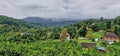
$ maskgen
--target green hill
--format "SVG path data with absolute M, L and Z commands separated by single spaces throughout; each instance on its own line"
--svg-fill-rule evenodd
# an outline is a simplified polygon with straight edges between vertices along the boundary
M 26 31 L 31 28 L 43 27 L 43 25 L 41 24 L 33 23 L 29 23 L 18 19 L 14 19 L 14 18 L 1 15 L 0 18 L 0 33 L 2 34 L 10 32 L 21 32 Z

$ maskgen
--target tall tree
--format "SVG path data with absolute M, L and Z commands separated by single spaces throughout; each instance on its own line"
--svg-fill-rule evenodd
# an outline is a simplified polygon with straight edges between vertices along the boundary
M 94 23 L 96 24 L 92 25 L 92 29 L 97 32 L 99 29 L 99 28 L 98 24 Z
M 64 41 L 67 37 L 67 34 L 68 32 L 66 28 L 62 29 L 62 30 L 60 34 L 60 40 Z
M 83 25 L 83 27 L 79 29 L 79 32 L 80 36 L 85 37 L 85 36 L 87 32 L 87 25 Z
M 112 26 L 111 25 L 110 32 L 114 33 L 115 32 L 115 28 L 116 27 Z
M 90 39 L 93 37 L 93 31 L 90 27 L 89 29 L 88 27 L 86 37 Z

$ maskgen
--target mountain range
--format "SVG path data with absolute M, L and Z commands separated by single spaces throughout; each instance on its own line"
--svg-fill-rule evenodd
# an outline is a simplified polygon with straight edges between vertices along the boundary
M 27 18 L 23 18 L 22 20 L 27 22 L 36 23 L 40 23 L 47 26 L 66 26 L 72 24 L 74 24 L 80 21 L 81 20 L 76 19 L 76 20 L 69 19 L 67 18 L 63 18 L 56 20 L 44 18 L 38 17 L 25 17 Z

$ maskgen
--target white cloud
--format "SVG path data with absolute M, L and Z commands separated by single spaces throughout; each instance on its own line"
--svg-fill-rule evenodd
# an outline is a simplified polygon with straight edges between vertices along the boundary
M 120 0 L 0 0 L 0 13 L 1 15 L 5 15 L 17 18 L 23 18 L 29 16 L 47 17 L 56 18 L 94 18 L 103 17 L 112 18 L 117 16 L 120 15 L 120 9 L 119 11 L 120 7 Z

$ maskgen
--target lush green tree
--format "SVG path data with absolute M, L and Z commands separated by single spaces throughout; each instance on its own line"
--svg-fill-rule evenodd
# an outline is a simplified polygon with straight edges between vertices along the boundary
M 118 25 L 116 25 L 115 28 L 115 33 L 120 36 L 120 26 Z
M 63 41 L 67 38 L 67 34 L 68 32 L 66 28 L 63 28 L 60 34 L 60 40 Z
M 87 32 L 87 25 L 83 25 L 83 27 L 79 29 L 79 32 L 80 36 L 85 37 L 85 36 Z
M 89 29 L 88 27 L 86 37 L 90 39 L 93 37 L 93 31 L 90 27 Z
M 110 32 L 114 33 L 115 32 L 115 28 L 116 27 L 112 26 L 111 25 Z
M 92 31 L 96 31 L 96 32 L 100 30 L 99 27 L 99 25 L 95 23 L 94 22 L 91 28 L 94 30 Z
M 69 26 L 71 27 L 68 27 L 68 32 L 71 36 L 71 38 L 76 38 L 76 34 L 80 34 L 78 33 L 77 32 L 77 28 L 73 26 Z M 78 37 L 78 36 L 77 35 L 77 37 Z

